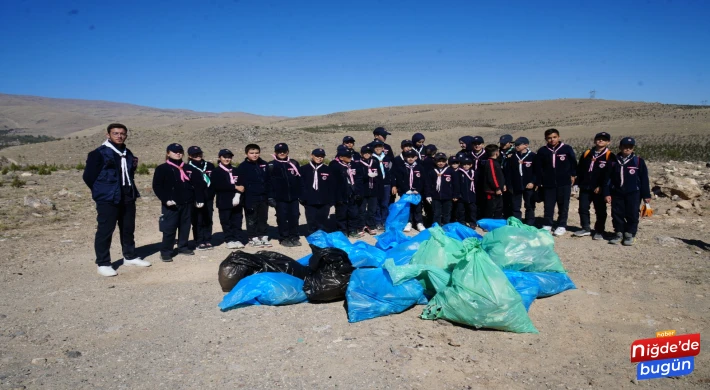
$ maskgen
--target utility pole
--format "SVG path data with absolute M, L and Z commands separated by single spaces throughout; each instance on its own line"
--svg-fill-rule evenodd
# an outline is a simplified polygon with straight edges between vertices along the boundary
M 588 93 L 590 94 L 590 99 L 595 99 L 596 94 L 596 90 L 592 90 Z

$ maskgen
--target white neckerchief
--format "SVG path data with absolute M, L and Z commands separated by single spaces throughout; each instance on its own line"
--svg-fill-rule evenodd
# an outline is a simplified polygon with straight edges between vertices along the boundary
M 309 163 L 313 169 L 314 173 L 313 182 L 312 186 L 314 190 L 318 191 L 318 174 L 317 170 L 323 166 L 323 164 L 322 163 L 317 166 L 314 165 L 312 161 Z
M 594 165 L 597 159 L 607 152 L 609 148 L 605 147 L 602 151 L 598 152 L 595 151 L 593 155 L 592 160 L 590 164 L 588 172 L 592 172 L 593 170 Z
M 409 163 L 405 162 L 405 167 L 409 169 L 409 189 L 412 190 L 413 188 L 413 181 L 414 179 L 413 168 L 417 165 L 416 160 L 414 163 L 410 165 Z
M 128 171 L 126 158 L 127 152 L 127 147 L 122 153 L 112 144 L 106 139 L 102 145 L 107 147 L 113 150 L 113 151 L 121 156 L 121 161 L 122 181 L 122 185 L 126 186 L 126 182 L 130 186 L 132 185 L 130 179 Z
M 383 152 L 381 157 L 378 155 L 373 153 L 373 156 L 378 159 L 380 165 L 380 169 L 382 173 L 383 179 L 385 178 L 385 171 L 384 166 L 382 162 L 382 160 L 386 157 L 386 153 Z
M 279 160 L 276 156 L 275 154 L 271 156 L 273 157 L 275 161 L 277 161 L 281 163 L 285 163 L 289 164 L 292 168 L 294 172 L 295 176 L 299 176 L 300 178 L 300 174 L 298 170 L 294 164 L 293 164 L 288 156 L 286 159 L 287 160 Z
M 422 158 L 422 154 L 424 149 L 424 145 L 422 145 L 418 151 L 415 147 L 412 148 L 418 155 L 420 159 Z
M 445 167 L 440 170 L 436 168 L 433 170 L 437 173 L 436 190 L 438 192 L 440 192 L 441 186 L 441 177 L 448 167 Z
M 633 158 L 635 156 L 633 152 L 632 154 L 627 157 L 620 156 L 622 155 L 617 156 L 617 160 L 621 166 L 620 175 L 620 186 L 623 187 L 624 183 L 624 175 L 625 177 L 624 169 L 625 165 L 629 163 Z
M 476 156 L 475 152 L 471 151 L 471 155 L 475 158 L 475 164 L 474 169 L 477 169 L 478 167 L 479 159 L 485 154 L 485 150 L 481 150 L 479 154 L 477 155 Z
M 369 163 L 365 163 L 363 159 L 362 159 L 358 161 L 364 165 L 364 166 L 368 167 L 368 173 L 369 181 L 368 186 L 370 189 L 374 188 L 374 177 L 370 177 L 369 175 L 370 173 L 369 169 L 371 168 L 373 162 L 374 162 L 371 158 Z
M 470 172 L 470 176 L 464 169 L 459 169 L 470 181 L 470 190 L 475 193 L 474 179 L 475 170 L 471 169 L 467 172 Z
M 556 155 L 557 153 L 564 144 L 565 143 L 560 142 L 557 148 L 553 149 L 546 145 L 546 148 L 552 152 L 552 163 L 554 169 L 556 166 Z
M 530 150 L 528 150 L 525 155 L 521 158 L 518 154 L 517 151 L 515 154 L 519 162 L 519 171 L 521 178 L 523 175 L 523 167 L 522 169 L 523 162 L 530 154 Z

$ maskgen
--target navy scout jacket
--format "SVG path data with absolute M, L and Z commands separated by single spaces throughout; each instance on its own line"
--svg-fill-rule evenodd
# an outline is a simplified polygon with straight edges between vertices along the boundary
M 230 164 L 230 165 L 225 166 L 218 162 L 218 166 L 213 171 L 211 177 L 211 184 L 216 194 L 216 207 L 219 209 L 230 209 L 234 207 L 232 202 L 235 195 L 238 192 L 235 187 L 238 180 L 237 169 Z M 244 205 L 244 198 L 239 202 Z
M 357 196 L 362 196 L 362 186 L 363 182 L 362 177 L 362 170 L 352 165 L 360 163 L 354 162 L 354 161 L 348 164 L 342 162 L 337 158 L 330 162 L 329 166 L 331 170 L 334 181 L 333 182 L 333 203 L 348 203 Z
M 195 199 L 194 192 L 194 185 L 192 181 L 197 179 L 189 177 L 183 181 L 181 177 L 180 170 L 171 165 L 166 162 L 156 167 L 153 178 L 152 187 L 155 194 L 160 200 L 164 206 L 169 199 L 179 205 L 193 203 Z M 168 160 L 179 166 L 184 161 L 178 160 Z M 183 170 L 187 176 L 186 172 L 183 164 Z
M 425 189 L 425 172 L 419 163 L 415 161 L 411 166 L 406 162 L 393 168 L 393 178 L 394 182 L 393 184 L 397 189 L 397 193 L 401 196 L 405 194 L 406 192 L 411 190 L 416 191 L 423 196 Z M 410 180 L 412 184 L 410 185 Z
M 245 190 L 243 204 L 246 209 L 252 209 L 258 202 L 266 201 L 268 197 L 272 192 L 270 178 L 266 170 L 268 164 L 261 158 L 253 162 L 246 158 L 237 168 L 237 185 L 244 186 Z
M 448 166 L 444 168 L 435 168 L 426 174 L 425 182 L 426 186 L 425 193 L 425 197 L 430 197 L 437 200 L 450 200 L 458 196 L 459 192 L 459 184 L 457 180 L 455 180 L 455 173 L 452 168 Z
M 215 168 L 215 166 L 210 162 L 203 160 L 199 162 L 190 159 L 184 166 L 185 170 L 193 181 L 195 189 L 195 201 L 198 203 L 202 203 L 209 202 L 215 196 L 215 192 L 211 182 L 211 175 Z M 207 179 L 211 183 L 208 185 Z
M 368 159 L 361 158 L 358 162 L 354 162 L 355 165 L 360 164 L 359 169 L 362 171 L 360 172 L 363 181 L 362 186 L 362 196 L 369 197 L 379 196 L 382 192 L 383 184 L 382 172 L 379 166 L 379 162 L 375 157 L 371 157 Z M 371 173 L 374 177 L 369 177 Z
M 577 176 L 577 163 L 575 154 L 572 147 L 563 143 L 559 143 L 556 147 L 552 148 L 549 144 L 540 148 L 537 153 L 536 159 L 534 166 L 536 171 L 535 176 L 538 181 L 536 184 L 541 185 L 546 188 L 553 188 L 571 185 L 571 177 Z
M 277 201 L 286 202 L 297 201 L 301 197 L 303 184 L 301 179 L 299 170 L 300 166 L 298 162 L 292 159 L 286 160 L 280 160 L 276 159 L 269 162 L 267 169 L 270 177 L 272 192 L 269 197 L 273 198 Z
M 475 181 L 475 172 L 472 167 L 470 170 L 466 171 L 462 168 L 460 168 L 454 173 L 459 183 L 459 192 L 458 201 L 460 202 L 467 203 L 476 202 Z
M 317 165 L 312 162 L 308 162 L 310 163 L 300 167 L 301 178 L 303 189 L 301 198 L 306 205 L 324 205 L 333 203 L 333 185 L 334 179 L 329 166 L 324 164 Z
M 509 193 L 516 194 L 521 194 L 526 188 L 527 184 L 531 183 L 536 184 L 535 167 L 536 153 L 528 150 L 526 153 L 515 152 L 510 154 L 507 158 L 507 162 L 503 168 L 503 174 L 505 178 L 506 186 Z
M 134 181 L 137 160 L 129 149 L 125 148 L 121 149 L 116 144 L 112 144 L 120 150 L 125 150 L 126 156 L 127 169 L 131 183 L 131 186 L 123 185 L 121 162 L 122 157 L 106 146 L 102 145 L 88 154 L 85 168 L 83 174 L 83 179 L 86 184 L 91 190 L 93 200 L 98 203 L 110 203 L 117 204 L 121 203 L 134 202 L 140 195 Z
M 602 188 L 608 181 L 612 162 L 616 160 L 616 155 L 606 148 L 600 153 L 593 150 L 585 151 L 579 160 L 577 167 L 577 177 L 574 183 L 582 189 L 587 190 L 592 190 L 596 188 Z
M 640 199 L 646 199 L 651 197 L 647 166 L 642 158 L 632 154 L 628 159 L 621 156 L 617 156 L 616 160 L 612 162 L 609 182 L 604 191 L 605 196 L 611 195 L 612 196 L 625 195 L 640 191 Z

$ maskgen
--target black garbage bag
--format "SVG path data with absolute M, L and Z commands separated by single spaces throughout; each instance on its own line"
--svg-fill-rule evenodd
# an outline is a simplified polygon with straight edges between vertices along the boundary
M 331 301 L 344 299 L 351 275 L 354 269 L 346 252 L 337 248 L 320 248 L 311 244 L 312 255 L 309 261 L 309 267 L 311 270 L 311 274 L 305 277 L 303 289 L 309 301 Z
M 231 291 L 238 282 L 245 277 L 256 273 L 267 272 L 283 272 L 301 279 L 310 274 L 310 268 L 302 265 L 291 258 L 276 252 L 268 251 L 260 251 L 254 254 L 247 253 L 242 251 L 234 251 L 220 264 L 218 274 L 218 279 L 224 293 Z

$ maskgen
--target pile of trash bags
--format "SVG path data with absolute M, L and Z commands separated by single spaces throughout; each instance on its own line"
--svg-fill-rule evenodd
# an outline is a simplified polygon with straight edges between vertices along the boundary
M 378 236 L 376 246 L 360 241 L 353 243 L 341 232 L 329 233 L 318 231 L 307 238 L 312 253 L 297 261 L 275 252 L 263 251 L 251 254 L 236 250 L 220 265 L 219 280 L 224 291 L 229 291 L 218 306 L 224 311 L 250 305 L 285 305 L 306 302 L 327 302 L 345 299 L 349 322 L 356 322 L 406 311 L 416 305 L 425 305 L 420 318 L 430 320 L 441 319 L 478 328 L 487 328 L 522 333 L 538 333 L 527 313 L 535 299 L 551 296 L 576 287 L 567 274 L 559 257 L 554 250 L 554 241 L 549 232 L 525 225 L 514 217 L 506 220 L 482 220 L 487 232 L 483 237 L 473 229 L 454 222 L 441 227 L 436 225 L 410 238 L 401 232 L 408 218 L 409 205 L 422 201 L 419 195 L 406 194 L 391 206 L 385 232 Z

